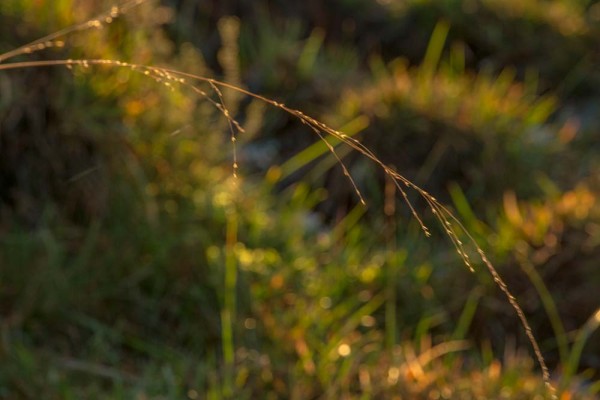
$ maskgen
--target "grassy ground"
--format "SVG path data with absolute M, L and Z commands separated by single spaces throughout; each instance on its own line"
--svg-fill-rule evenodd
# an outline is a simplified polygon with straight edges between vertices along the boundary
M 93 2 L 66 0 L 54 2 L 5 0 L 0 9 L 0 159 L 0 398 L 244 399 L 249 398 L 551 399 L 540 360 L 549 366 L 549 380 L 560 399 L 594 399 L 600 391 L 600 311 L 597 297 L 600 221 L 597 142 L 600 89 L 596 70 L 599 8 L 597 3 L 552 1 L 336 2 L 335 6 L 311 1 L 291 9 L 281 2 L 259 2 L 251 9 L 238 2 L 223 2 L 219 7 L 191 1 L 136 1 L 103 8 Z M 72 31 L 19 47 L 48 33 L 80 23 Z

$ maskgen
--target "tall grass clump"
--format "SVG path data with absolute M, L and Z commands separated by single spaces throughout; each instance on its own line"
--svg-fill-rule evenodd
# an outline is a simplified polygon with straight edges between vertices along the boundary
M 453 27 L 453 39 L 460 40 L 467 45 L 470 55 L 468 62 L 485 59 L 485 66 L 498 70 L 505 64 L 517 66 L 522 77 L 533 74 L 538 76 L 543 89 L 553 88 L 557 92 L 569 97 L 578 94 L 588 95 L 597 91 L 599 77 L 594 67 L 598 55 L 588 50 L 598 45 L 598 27 L 597 6 L 585 1 L 573 2 L 558 0 L 549 1 L 533 0 L 515 1 L 479 0 L 473 1 L 451 0 L 438 2 L 432 1 L 386 2 L 383 6 L 387 11 L 405 23 L 399 26 L 397 35 L 411 23 L 423 24 L 431 27 L 440 19 L 449 21 Z
M 114 282 L 114 291 L 106 286 L 101 297 L 115 308 L 134 304 L 171 345 L 163 348 L 152 341 L 139 340 L 139 334 L 125 317 L 117 328 L 76 311 L 70 319 L 96 343 L 94 357 L 101 357 L 103 347 L 121 346 L 144 355 L 178 362 L 149 367 L 142 377 L 104 367 L 72 359 L 68 342 L 60 346 L 62 367 L 111 380 L 122 392 L 130 380 L 151 387 L 154 373 L 165 379 L 171 397 L 199 397 L 195 388 L 183 392 L 188 380 L 206 389 L 208 398 L 232 398 L 239 393 L 248 398 L 265 394 L 302 398 L 322 396 L 333 398 L 359 392 L 368 397 L 387 395 L 397 384 L 402 396 L 413 397 L 425 393 L 445 397 L 462 395 L 472 379 L 472 395 L 493 396 L 494 385 L 501 381 L 500 366 L 490 361 L 487 371 L 473 373 L 465 382 L 452 386 L 452 372 L 439 372 L 456 361 L 447 355 L 467 349 L 464 336 L 474 311 L 477 293 L 464 311 L 452 339 L 440 344 L 432 343 L 427 331 L 433 322 L 424 320 L 417 331 L 419 345 L 398 344 L 396 281 L 401 278 L 408 253 L 399 251 L 394 241 L 396 196 L 401 200 L 426 238 L 435 232 L 429 221 L 435 221 L 450 241 L 460 261 L 471 273 L 484 268 L 517 316 L 540 368 L 544 389 L 521 389 L 556 399 L 556 391 L 546 361 L 526 314 L 478 240 L 448 206 L 399 172 L 356 136 L 352 122 L 362 126 L 383 108 L 398 103 L 416 114 L 434 114 L 434 118 L 469 132 L 490 129 L 508 136 L 516 127 L 536 126 L 547 120 L 554 107 L 554 97 L 536 97 L 517 84 L 508 70 L 495 80 L 486 75 L 469 76 L 458 52 L 448 66 L 440 62 L 448 27 L 441 23 L 435 30 L 423 64 L 415 70 L 399 66 L 372 87 L 340 104 L 353 131 L 337 130 L 297 109 L 244 88 L 240 74 L 237 43 L 241 23 L 235 18 L 222 19 L 218 27 L 223 47 L 217 56 L 226 79 L 213 79 L 198 54 L 189 48 L 176 55 L 180 64 L 190 70 L 162 66 L 173 52 L 162 36 L 144 37 L 145 45 L 161 44 L 162 59 L 156 64 L 149 62 L 148 49 L 127 40 L 124 57 L 110 48 L 95 50 L 82 49 L 54 59 L 31 59 L 46 50 L 63 52 L 68 43 L 87 32 L 100 42 L 124 35 L 120 17 L 147 18 L 155 29 L 170 18 L 168 10 L 162 8 L 154 19 L 134 14 L 147 0 L 136 0 L 113 6 L 103 14 L 0 55 L 0 71 L 24 71 L 58 66 L 101 93 L 111 85 L 124 112 L 121 118 L 140 140 L 123 146 L 119 168 L 138 185 L 119 188 L 142 200 L 143 210 L 133 210 L 117 196 L 106 195 L 117 211 L 140 230 L 123 231 L 115 221 L 113 235 L 130 244 L 112 256 L 133 261 L 124 282 Z M 319 195 L 298 184 L 289 194 L 291 214 L 279 218 L 315 232 L 317 250 L 309 250 L 310 240 L 283 227 L 255 197 L 262 193 L 244 178 L 242 143 L 258 130 L 266 106 L 295 118 L 319 139 L 319 144 L 286 169 L 271 168 L 265 178 L 268 191 L 280 183 L 282 173 L 289 175 L 326 152 L 336 163 L 360 205 L 344 217 L 329 235 L 302 210 L 299 203 L 320 203 Z M 385 213 L 388 219 L 387 250 L 370 260 L 360 246 L 370 235 L 356 224 L 370 201 L 347 161 L 348 148 L 373 165 L 385 176 Z M 85 266 L 94 263 L 93 253 L 111 243 L 99 221 L 84 231 L 81 254 L 75 256 L 58 242 L 52 230 L 44 227 L 39 236 L 40 249 L 15 235 L 13 240 L 23 246 L 21 262 L 36 262 L 36 252 L 46 255 L 57 272 L 67 263 L 77 266 L 63 272 L 76 276 L 92 294 L 96 282 L 86 279 Z M 50 303 L 74 302 L 52 296 L 70 296 L 67 283 L 38 261 L 44 274 L 30 290 L 29 303 L 42 293 L 53 301 L 31 313 L 50 316 L 64 313 Z M 569 355 L 564 341 L 559 345 L 566 365 L 564 391 L 576 369 L 584 344 L 598 326 L 596 312 L 578 334 Z M 209 163 L 223 142 L 209 130 L 226 131 L 231 148 L 228 168 L 210 168 Z M 541 296 L 559 338 L 565 336 L 542 281 L 530 270 L 525 270 Z M 194 368 L 194 359 L 177 348 L 179 342 L 193 340 L 196 330 L 208 345 L 195 348 L 208 361 Z M 106 152 L 99 162 L 68 178 L 75 183 L 100 168 L 112 169 Z M 162 108 L 162 102 L 172 102 L 186 112 L 163 116 L 163 112 L 142 113 L 142 108 Z M 14 353 L 22 369 L 37 374 L 26 346 Z M 264 345 L 262 341 L 282 344 L 268 357 L 237 343 Z M 188 325 L 174 317 L 179 307 L 190 308 L 189 314 L 202 323 Z M 371 329 L 380 308 L 385 306 L 385 336 Z M 194 243 L 202 243 L 204 271 L 194 270 Z M 260 249 L 260 240 L 273 227 L 284 234 L 271 238 L 273 246 Z M 330 292 L 320 277 L 348 282 L 339 285 L 340 293 Z M 387 284 L 383 292 L 372 288 L 386 265 Z M 161 138 L 134 127 L 142 119 L 145 128 L 170 132 Z M 169 276 L 184 275 L 173 294 L 167 288 Z M 451 99 L 469 95 L 488 101 L 452 103 Z M 186 113 L 198 115 L 206 128 L 197 128 Z M 306 45 L 303 66 L 311 65 L 310 46 Z M 383 367 L 371 371 L 361 363 L 361 359 Z M 220 247 L 214 233 L 224 231 L 224 246 Z M 142 159 L 147 156 L 155 168 L 144 169 Z M 327 268 L 316 276 L 318 257 Z M 140 90 L 142 95 L 129 94 L 128 84 Z M 312 46 L 319 48 L 320 37 L 314 32 Z M 288 242 L 293 244 L 287 255 L 280 249 Z M 389 352 L 380 359 L 373 355 L 385 349 Z M 112 140 L 94 134 L 93 141 Z M 209 220 L 196 210 L 202 209 L 213 218 Z M 192 227 L 206 223 L 206 231 Z M 500 108 L 505 119 L 494 117 Z M 338 276 L 347 264 L 347 276 Z M 141 361 L 134 358 L 126 362 L 136 365 Z M 219 342 L 218 352 L 209 346 Z M 297 360 L 286 366 L 285 358 Z M 172 339 L 167 331 L 175 327 Z M 126 304 L 119 303 L 125 292 Z
M 341 159 L 336 156 L 336 149 L 325 140 L 326 135 L 338 139 L 375 163 L 391 178 L 396 188 L 427 237 L 431 235 L 430 230 L 423 222 L 407 195 L 407 190 L 414 190 L 425 200 L 431 211 L 438 219 L 466 267 L 473 271 L 473 262 L 463 240 L 468 240 L 467 245 L 472 245 L 483 263 L 487 268 L 500 289 L 504 293 L 520 319 L 540 365 L 545 382 L 551 388 L 549 372 L 529 324 L 520 306 L 481 248 L 452 213 L 427 192 L 386 165 L 374 154 L 359 141 L 316 120 L 298 110 L 290 108 L 276 101 L 263 97 L 231 84 L 206 77 L 166 68 L 150 66 L 109 59 L 81 59 L 26 61 L 6 63 L 10 59 L 23 54 L 29 54 L 49 48 L 63 46 L 64 42 L 58 39 L 75 32 L 95 28 L 100 28 L 131 8 L 143 2 L 138 0 L 121 6 L 112 7 L 110 11 L 86 22 L 39 39 L 0 56 L 1 70 L 56 66 L 75 67 L 86 69 L 92 66 L 104 66 L 128 69 L 147 76 L 169 88 L 181 85 L 189 88 L 214 105 L 229 123 L 234 154 L 233 173 L 235 178 L 238 166 L 236 157 L 236 135 L 244 132 L 225 104 L 222 89 L 228 89 L 255 98 L 295 116 L 312 130 L 327 146 L 330 152 L 335 156 L 361 204 L 366 205 L 366 201 L 357 185 Z M 225 351 L 228 362 L 232 362 L 232 350 L 228 346 Z M 230 313 L 233 305 L 227 300 L 225 310 L 226 314 Z M 201 88 L 198 84 L 205 84 L 207 88 Z M 214 98 L 209 95 L 209 90 L 214 93 Z

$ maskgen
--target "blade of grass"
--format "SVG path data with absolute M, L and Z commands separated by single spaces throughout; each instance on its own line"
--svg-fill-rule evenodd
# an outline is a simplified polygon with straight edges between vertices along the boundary
M 586 322 L 578 332 L 572 347 L 567 361 L 565 365 L 560 387 L 564 390 L 570 384 L 571 380 L 575 373 L 579 364 L 584 347 L 586 343 L 591 336 L 600 326 L 600 307 Z
M 463 340 L 466 336 L 467 332 L 472 321 L 480 301 L 482 294 L 480 288 L 476 288 L 471 291 L 468 297 L 462 312 L 460 316 L 456 327 L 452 335 L 452 340 Z
M 529 279 L 538 293 L 551 324 L 557 343 L 561 363 L 564 364 L 568 362 L 568 356 L 569 348 L 566 331 L 556 305 L 549 290 L 545 284 L 542 278 L 530 260 L 520 252 L 517 252 L 518 263 Z
M 235 252 L 235 246 L 238 240 L 238 219 L 236 210 L 232 208 L 227 211 L 226 232 L 225 257 L 225 271 L 223 301 L 223 307 L 221 312 L 222 328 L 222 348 L 224 360 L 224 372 L 223 393 L 226 398 L 232 398 L 234 391 L 234 354 L 235 350 L 234 335 L 234 321 L 236 321 L 236 297 L 237 275 L 237 260 Z
M 322 141 L 318 141 L 290 158 L 283 164 L 281 166 L 281 174 L 279 178 L 281 180 L 285 179 L 319 157 L 327 153 L 328 149 L 326 145 Z M 359 116 L 345 125 L 342 129 L 348 136 L 354 136 L 368 127 L 369 122 L 367 118 L 363 116 Z M 330 144 L 335 147 L 342 143 L 341 139 L 333 137 L 328 140 Z

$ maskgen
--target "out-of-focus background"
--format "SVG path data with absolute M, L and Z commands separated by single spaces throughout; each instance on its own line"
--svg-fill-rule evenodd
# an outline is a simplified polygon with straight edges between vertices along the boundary
M 428 239 L 384 171 L 355 150 L 328 138 L 367 202 L 363 207 L 338 160 L 314 132 L 294 116 L 254 98 L 192 80 L 186 86 L 151 78 L 130 67 L 73 66 L 0 70 L 0 398 L 245 399 L 369 399 L 543 399 L 547 396 L 539 367 L 515 313 L 482 264 L 470 273 L 423 200 L 407 187 L 407 196 L 433 235 Z M 105 16 L 94 26 L 59 39 L 65 43 L 3 61 L 103 58 L 166 67 L 231 83 L 299 110 L 361 141 L 380 159 L 435 196 L 456 214 L 498 269 L 528 317 L 561 399 L 593 399 L 600 389 L 600 4 L 591 0 L 270 0 L 149 0 L 121 15 Z M 0 54 L 109 10 L 114 2 L 85 0 L 2 0 L 0 7 Z M 230 125 L 216 105 L 221 103 L 246 131 L 236 135 L 237 180 L 234 176 Z

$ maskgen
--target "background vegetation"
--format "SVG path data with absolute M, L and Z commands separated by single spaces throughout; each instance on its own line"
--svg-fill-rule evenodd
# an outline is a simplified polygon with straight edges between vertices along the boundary
M 481 264 L 471 274 L 421 198 L 406 192 L 433 235 L 428 239 L 384 172 L 360 154 L 330 139 L 367 202 L 363 207 L 337 159 L 301 120 L 261 101 L 205 83 L 192 87 L 124 67 L 83 65 L 0 71 L 0 398 L 112 398 L 135 399 L 257 398 L 540 399 L 549 397 L 517 316 Z M 590 0 L 431 0 L 239 1 L 153 0 L 111 17 L 111 2 L 80 0 L 3 0 L 0 4 L 0 54 L 108 10 L 98 24 L 9 61 L 102 58 L 170 68 L 219 79 L 300 110 L 363 142 L 373 153 L 451 208 L 495 263 L 527 315 L 549 365 L 560 399 L 592 399 L 600 393 L 600 266 L 600 140 L 600 3 Z M 235 169 L 229 124 L 215 103 L 223 102 L 245 131 L 237 135 Z

